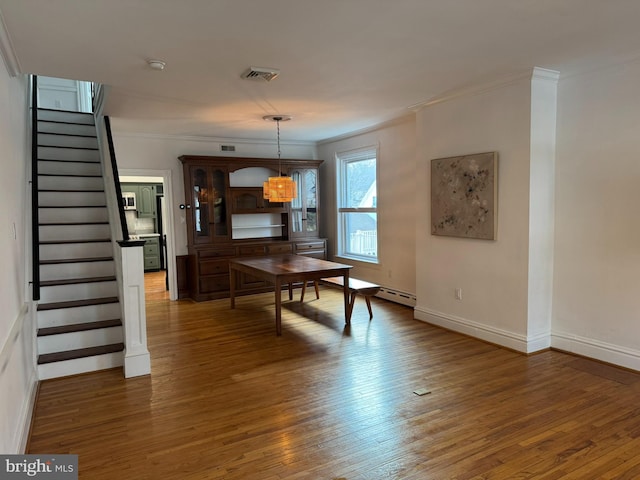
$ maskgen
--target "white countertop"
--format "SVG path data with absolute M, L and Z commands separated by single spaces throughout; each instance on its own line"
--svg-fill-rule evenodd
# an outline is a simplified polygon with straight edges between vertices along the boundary
M 143 239 L 146 238 L 158 237 L 161 235 L 158 233 L 141 233 L 139 234 L 130 234 L 129 236 L 131 240 Z

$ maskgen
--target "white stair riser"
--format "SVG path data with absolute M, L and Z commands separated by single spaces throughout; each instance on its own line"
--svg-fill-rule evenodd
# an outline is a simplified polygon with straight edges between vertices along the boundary
M 122 366 L 124 361 L 124 352 L 114 353 L 58 362 L 51 363 L 42 365 L 38 365 L 38 376 L 39 380 L 43 380 L 73 375 L 88 372 L 114 368 Z
M 38 311 L 37 316 L 38 324 L 38 328 L 43 328 L 63 326 L 92 321 L 97 321 L 117 319 L 122 317 L 120 303 L 110 303 L 104 304 L 53 310 Z
M 38 173 L 43 174 L 79 175 L 102 175 L 101 164 L 99 163 L 74 162 L 64 161 L 64 162 L 40 160 L 38 163 Z
M 60 122 L 75 123 L 91 125 L 95 125 L 94 116 L 91 114 L 87 114 L 72 112 L 49 110 L 38 110 L 37 116 L 39 120 L 47 120 Z
M 38 144 L 44 146 L 59 146 L 77 148 L 83 148 L 94 149 L 98 147 L 97 140 L 95 137 L 88 137 L 69 135 L 63 135 L 40 133 L 38 136 Z
M 99 222 L 108 221 L 108 210 L 104 207 L 94 207 L 90 208 L 76 207 L 71 208 L 40 208 L 38 213 L 40 223 L 52 223 L 56 222 L 69 223 L 76 223 Z
M 97 225 L 71 225 L 59 226 L 55 225 L 49 226 L 44 225 L 39 227 L 40 242 L 63 240 L 83 240 L 106 239 L 110 239 L 110 229 L 108 224 L 99 224 Z
M 47 133 L 62 133 L 78 135 L 96 135 L 96 130 L 94 125 L 85 125 L 62 123 L 44 121 L 38 120 L 38 132 Z
M 117 285 L 116 281 L 107 281 L 105 282 L 96 282 L 66 285 L 46 286 L 41 286 L 40 293 L 40 303 L 60 302 L 98 298 L 112 297 L 118 295 Z
M 123 330 L 121 326 L 99 329 L 48 336 L 38 337 L 38 354 L 56 353 L 59 352 L 105 345 L 123 342 Z
M 39 175 L 38 180 L 38 186 L 39 190 L 79 190 L 100 191 L 104 191 L 104 185 L 102 177 L 72 177 L 64 176 L 60 177 L 54 176 L 47 176 Z
M 67 160 L 74 161 L 91 161 L 100 162 L 100 153 L 96 150 L 88 150 L 67 148 L 47 147 L 38 146 L 38 159 L 45 159 Z
M 102 262 L 85 262 L 45 265 L 41 265 L 40 270 L 40 276 L 42 281 L 53 280 L 83 278 L 91 276 L 107 276 L 115 274 L 115 265 L 113 261 L 106 261 Z
M 41 261 L 49 260 L 66 259 L 91 258 L 102 257 L 113 257 L 113 245 L 109 242 L 102 242 L 98 243 L 83 243 L 59 244 L 41 245 L 39 249 L 40 257 Z
M 97 206 L 106 206 L 106 200 L 104 192 L 39 192 L 39 205 L 42 206 Z

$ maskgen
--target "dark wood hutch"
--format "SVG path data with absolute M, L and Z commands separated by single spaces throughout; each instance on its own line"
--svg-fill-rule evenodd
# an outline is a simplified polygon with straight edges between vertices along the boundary
M 188 242 L 187 275 L 188 296 L 197 301 L 203 301 L 229 297 L 229 259 L 240 257 L 293 253 L 326 259 L 326 240 L 319 237 L 319 202 L 318 171 L 322 160 L 246 158 L 183 155 L 178 158 L 183 164 L 185 191 L 185 205 Z M 268 177 L 278 175 L 279 168 L 297 182 L 298 197 L 290 203 L 271 203 L 263 199 L 262 184 Z M 274 288 L 263 281 L 248 275 L 240 275 L 235 286 L 238 295 L 266 292 Z

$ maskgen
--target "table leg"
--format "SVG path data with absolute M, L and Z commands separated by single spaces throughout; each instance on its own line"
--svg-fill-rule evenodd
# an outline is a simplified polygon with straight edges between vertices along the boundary
M 235 308 L 235 291 L 236 277 L 236 273 L 235 269 L 231 268 L 230 269 L 230 308 L 233 309 Z
M 349 270 L 345 270 L 343 277 L 343 282 L 344 302 L 345 316 L 346 324 L 350 326 L 351 314 L 349 295 L 350 291 L 349 286 Z
M 276 325 L 276 330 L 277 336 L 281 336 L 281 286 L 282 286 L 280 278 L 276 277 L 275 284 L 275 303 Z

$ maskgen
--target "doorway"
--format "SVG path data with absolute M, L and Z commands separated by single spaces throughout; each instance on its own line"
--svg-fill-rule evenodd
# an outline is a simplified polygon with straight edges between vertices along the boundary
M 139 184 L 154 184 L 161 185 L 160 195 L 155 194 L 156 208 L 158 219 L 156 228 L 162 236 L 159 240 L 160 257 L 162 261 L 160 272 L 165 272 L 165 286 L 170 300 L 177 300 L 177 278 L 176 274 L 174 220 L 172 205 L 173 205 L 172 176 L 170 170 L 161 170 L 121 169 L 119 173 L 120 183 Z M 155 275 L 154 280 L 155 289 L 157 285 L 158 275 Z M 140 219 L 141 224 L 147 219 Z

